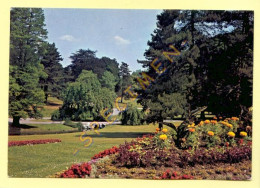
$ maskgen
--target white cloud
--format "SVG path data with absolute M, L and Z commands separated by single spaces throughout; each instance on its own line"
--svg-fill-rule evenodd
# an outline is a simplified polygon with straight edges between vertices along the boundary
M 119 36 L 114 36 L 114 39 L 117 45 L 126 45 L 130 44 L 130 41 Z
M 64 35 L 58 38 L 61 40 L 64 40 L 70 42 L 78 41 L 77 40 L 77 39 L 71 35 Z

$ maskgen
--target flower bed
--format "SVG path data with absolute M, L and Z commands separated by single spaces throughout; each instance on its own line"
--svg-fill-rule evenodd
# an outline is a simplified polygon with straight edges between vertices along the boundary
M 147 179 L 198 179 L 247 180 L 251 178 L 251 171 L 252 141 L 248 134 L 247 130 L 240 129 L 237 117 L 228 118 L 223 121 L 212 120 L 208 120 L 201 122 L 197 125 L 194 123 L 184 124 L 175 129 L 169 130 L 165 128 L 161 130 L 158 127 L 153 135 L 145 135 L 141 138 L 134 139 L 130 142 L 126 142 L 118 147 L 114 147 L 105 150 L 93 156 L 87 164 L 91 166 L 87 174 L 80 171 L 80 165 L 71 167 L 61 175 L 55 177 L 79 177 L 102 178 L 124 178 Z
M 54 175 L 54 177 L 63 178 L 84 178 L 90 175 L 91 171 L 91 165 L 88 163 L 84 163 L 80 164 L 75 164 L 71 166 L 68 170 L 65 170 L 61 172 Z
M 118 152 L 118 148 L 115 146 L 112 147 L 112 148 L 104 150 L 105 151 L 100 152 L 92 157 L 91 159 L 97 159 L 102 158 L 109 155 L 114 154 Z
M 30 145 L 41 144 L 54 143 L 61 142 L 61 140 L 59 139 L 45 139 L 43 140 L 33 140 L 17 141 L 9 141 L 8 144 L 9 147 L 16 146 Z

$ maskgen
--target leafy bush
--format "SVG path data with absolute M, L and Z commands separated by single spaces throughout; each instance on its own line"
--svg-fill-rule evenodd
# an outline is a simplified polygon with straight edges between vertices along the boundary
M 119 167 L 125 167 L 129 168 L 138 167 L 149 167 L 154 166 L 161 167 L 159 166 L 172 167 L 182 167 L 191 165 L 192 166 L 199 164 L 203 165 L 204 164 L 227 163 L 235 163 L 245 159 L 251 159 L 251 148 L 250 144 L 246 145 L 242 145 L 233 147 L 224 147 L 218 146 L 208 149 L 204 147 L 200 147 L 195 150 L 182 150 L 175 147 L 172 144 L 171 147 L 165 148 L 158 147 L 155 138 L 157 137 L 156 135 L 153 137 L 147 137 L 139 139 L 133 140 L 129 143 L 127 142 L 119 147 L 118 152 L 114 160 L 114 164 Z
M 195 125 L 195 123 L 182 123 L 177 129 L 172 136 L 175 143 L 179 148 L 186 149 L 191 148 L 195 149 L 199 147 L 205 147 L 210 148 L 218 145 L 223 146 L 227 144 L 234 146 L 237 144 L 236 141 L 241 136 L 244 141 L 250 140 L 252 139 L 248 136 L 250 133 L 250 129 L 243 131 L 242 137 L 241 134 L 241 129 L 239 129 L 239 119 L 235 117 L 227 118 L 223 121 L 209 120 L 201 121 L 199 124 Z
M 168 130 L 168 129 L 165 128 L 161 130 L 161 131 L 157 129 L 157 134 L 155 134 L 155 136 L 153 138 L 153 142 L 155 143 L 156 147 L 161 149 L 168 148 L 170 147 L 172 143 L 172 139 L 169 139 L 171 135 L 170 134 Z
M 60 111 L 59 110 L 55 110 L 52 114 L 51 116 L 51 120 L 56 121 L 61 121 L 62 119 L 60 115 Z
M 181 154 L 180 159 L 181 163 L 179 163 L 179 167 L 180 165 L 181 167 L 190 165 L 193 166 L 197 164 L 205 165 L 205 164 L 226 163 L 236 163 L 241 161 L 245 159 L 250 160 L 251 160 L 252 150 L 251 146 L 245 146 L 239 147 L 239 146 L 227 148 L 223 147 L 218 147 L 209 149 L 203 148 L 197 149 L 194 153 L 187 151 L 183 151 L 182 156 Z
M 75 123 L 73 122 L 69 119 L 65 119 L 64 123 L 62 124 L 69 126 L 73 128 L 78 128 L 79 131 L 82 131 L 83 129 L 84 128 L 82 123 L 81 122 Z
M 140 125 L 142 123 L 143 119 L 143 112 L 137 109 L 137 106 L 133 103 L 129 103 L 126 110 L 122 112 L 122 118 L 121 120 L 123 125 Z
M 178 161 L 178 155 L 180 155 L 181 150 L 177 150 L 176 148 L 170 148 L 169 150 L 158 148 L 154 141 L 154 137 L 150 136 L 145 136 L 145 137 L 134 140 L 128 143 L 129 142 L 127 142 L 119 147 L 118 152 L 114 161 L 114 164 L 118 166 L 131 167 L 140 167 L 161 166 L 173 166 L 176 164 L 174 163 Z
M 101 113 L 105 108 L 112 109 L 113 107 L 113 103 L 116 96 L 115 92 L 108 88 L 102 87 L 96 74 L 91 71 L 83 70 L 76 80 L 75 82 L 69 83 L 64 91 L 63 96 L 63 104 L 60 110 L 60 115 L 63 119 L 68 118 L 75 121 L 95 120 L 99 120 L 101 117 Z

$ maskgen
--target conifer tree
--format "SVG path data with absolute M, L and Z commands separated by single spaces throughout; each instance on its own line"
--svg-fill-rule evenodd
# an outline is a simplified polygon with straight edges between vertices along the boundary
M 43 105 L 44 99 L 44 93 L 39 84 L 39 79 L 47 77 L 43 66 L 40 62 L 40 56 L 39 51 L 41 46 L 47 37 L 47 32 L 45 28 L 43 9 L 33 8 L 11 8 L 10 33 L 10 56 L 9 89 L 9 114 L 13 119 L 13 125 L 19 126 L 19 122 L 20 118 L 31 117 L 40 117 L 41 115 L 38 109 Z

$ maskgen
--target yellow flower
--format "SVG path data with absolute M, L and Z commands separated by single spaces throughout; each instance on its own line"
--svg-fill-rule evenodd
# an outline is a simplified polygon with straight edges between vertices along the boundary
M 161 131 L 164 133 L 168 132 L 169 131 L 165 128 Z
M 205 120 L 204 123 L 206 124 L 210 123 L 210 120 Z
M 188 125 L 188 127 L 195 127 L 195 123 L 191 123 L 193 124 Z
M 228 123 L 225 125 L 230 128 L 234 127 L 233 126 L 232 124 Z
M 247 133 L 243 131 L 241 133 L 240 131 L 240 136 L 245 137 L 247 136 Z
M 230 137 L 235 137 L 235 133 L 230 131 L 231 132 L 229 132 L 226 134 Z
M 221 121 L 222 124 L 230 128 L 234 127 L 233 126 L 233 125 L 227 122 L 223 121 Z
M 166 140 L 167 139 L 167 135 L 163 134 L 162 136 L 161 134 L 159 138 L 162 140 Z
M 195 130 L 196 129 L 192 128 L 187 129 L 190 131 L 188 132 L 195 132 Z
M 214 132 L 212 131 L 208 131 L 208 135 L 210 136 L 214 136 Z
M 200 121 L 199 126 L 205 125 L 204 124 L 204 122 L 202 121 Z

